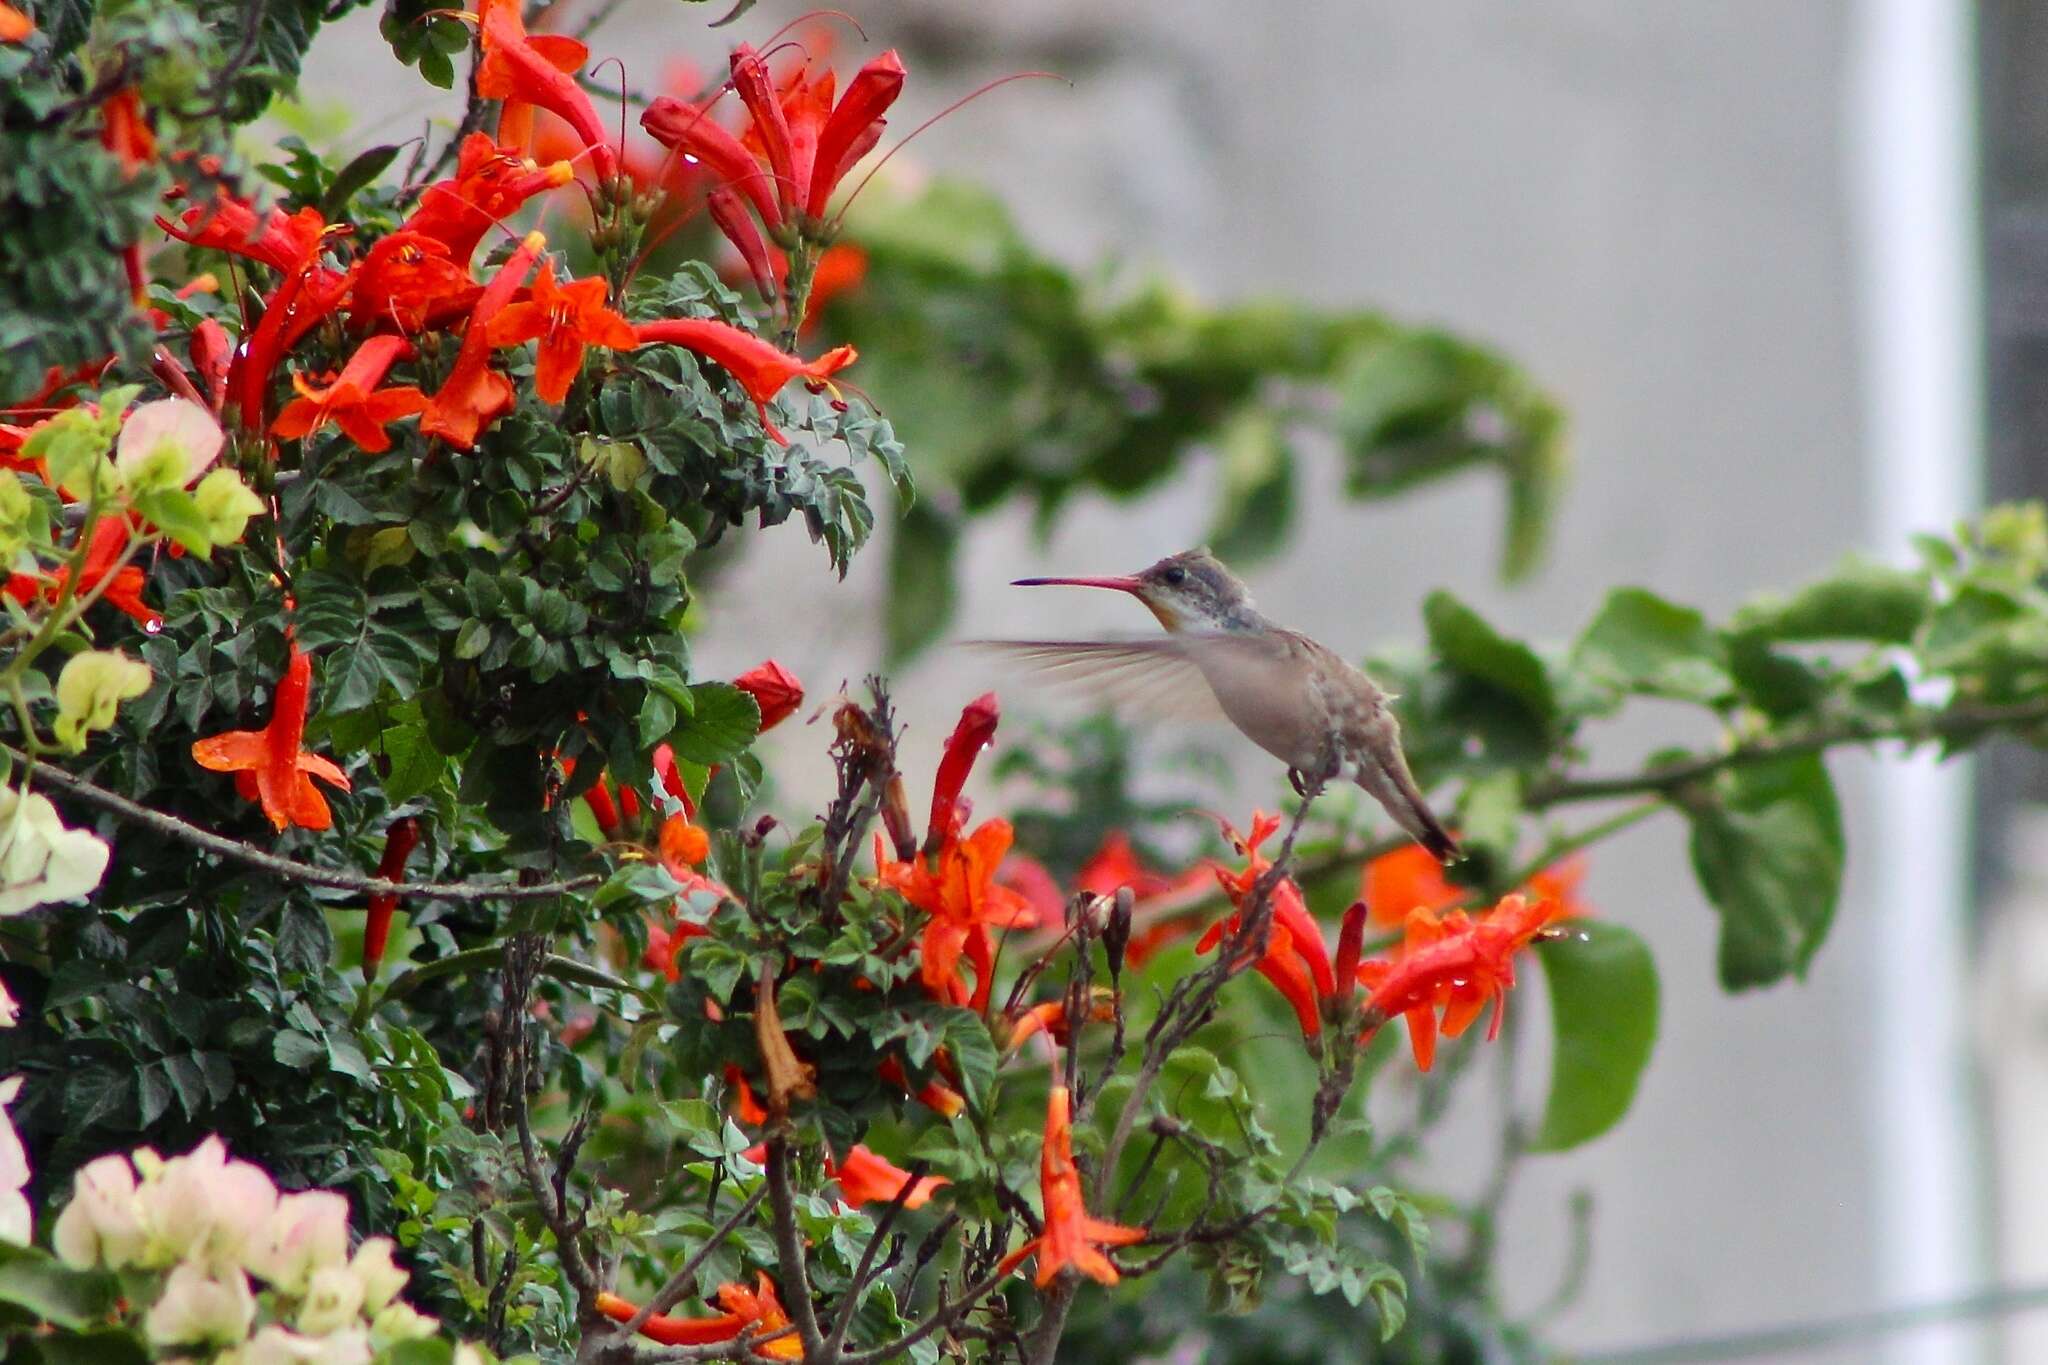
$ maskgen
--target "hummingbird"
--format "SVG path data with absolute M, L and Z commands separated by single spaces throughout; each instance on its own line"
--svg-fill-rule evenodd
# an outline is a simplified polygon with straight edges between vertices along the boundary
M 1248 587 L 1204 547 L 1169 556 L 1134 575 L 1115 577 L 1042 577 L 1014 580 L 1014 586 L 1077 586 L 1116 590 L 1135 596 L 1168 632 L 1161 638 L 1082 641 L 981 641 L 1053 674 L 1088 682 L 1125 697 L 1153 703 L 1214 704 L 1248 738 L 1287 765 L 1291 785 L 1302 795 L 1332 779 L 1352 780 L 1383 806 L 1396 823 L 1442 862 L 1460 857 L 1457 843 L 1429 808 L 1408 767 L 1389 695 L 1360 670 L 1317 641 L 1273 622 L 1258 611 Z

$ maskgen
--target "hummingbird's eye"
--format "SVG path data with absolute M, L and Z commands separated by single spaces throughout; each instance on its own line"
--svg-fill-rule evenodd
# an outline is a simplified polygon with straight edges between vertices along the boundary
M 1186 581 L 1187 571 L 1183 568 L 1177 566 L 1167 569 L 1162 575 L 1162 581 L 1169 586 L 1180 586 Z

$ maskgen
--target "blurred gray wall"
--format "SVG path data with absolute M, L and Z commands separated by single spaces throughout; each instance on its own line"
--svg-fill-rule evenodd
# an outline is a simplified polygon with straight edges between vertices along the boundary
M 1796 582 L 1871 538 L 1851 211 L 1853 138 L 1845 123 L 1854 9 L 1846 0 L 1752 0 L 1684 5 L 1575 0 L 1253 6 L 1201 0 L 991 6 L 964 0 L 847 1 L 877 43 L 901 46 L 912 75 L 899 128 L 993 75 L 1046 66 L 1074 80 L 1010 86 L 925 134 L 903 161 L 972 175 L 999 188 L 1037 240 L 1077 263 L 1105 255 L 1170 270 L 1215 299 L 1279 291 L 1446 324 L 1502 345 L 1564 400 L 1579 468 L 1537 581 L 1512 590 L 1497 583 L 1498 490 L 1474 481 L 1367 508 L 1344 502 L 1330 453 L 1315 460 L 1295 549 L 1252 574 L 1263 607 L 1350 654 L 1417 636 L 1423 594 L 1447 586 L 1516 632 L 1552 639 L 1576 630 L 1611 585 L 1634 582 L 1719 612 L 1754 590 Z M 1896 1300 L 1882 1265 L 1874 1115 L 1885 1059 L 1871 1054 L 1875 925 L 1887 889 L 1873 883 L 1872 762 L 1836 763 L 1850 823 L 1851 870 L 1835 933 L 1807 982 L 1731 999 L 1713 984 L 1714 917 L 1691 883 L 1681 828 L 1667 818 L 1601 850 L 1589 886 L 1599 911 L 1648 937 L 1665 976 L 1664 1034 L 1635 1109 L 1618 1130 L 1579 1153 L 1529 1161 L 1509 1202 L 1503 1254 L 1510 1311 L 1547 1299 L 1568 1261 L 1566 1202 L 1575 1189 L 1593 1194 L 1592 1265 L 1585 1291 L 1548 1329 L 1563 1344 L 1591 1349 L 1870 1309 Z M 1040 548 L 1021 515 L 995 518 L 968 546 L 963 634 L 1134 627 L 1128 609 L 1003 587 L 1024 572 L 1128 570 L 1200 538 L 1213 472 L 1203 464 L 1180 486 L 1130 506 L 1081 503 Z M 698 661 L 714 673 L 776 654 L 822 693 L 873 665 L 881 563 L 870 556 L 841 587 L 794 527 L 739 565 L 727 587 L 755 607 L 725 611 Z M 707 7 L 632 0 L 594 42 L 650 84 L 671 50 L 715 64 L 729 35 L 758 41 L 798 8 L 771 0 L 729 31 L 706 32 Z M 411 131 L 426 103 L 374 51 L 374 16 L 357 16 L 316 51 L 309 93 L 379 110 L 376 132 Z M 902 680 L 912 771 L 925 771 L 957 705 L 989 680 L 969 659 L 941 653 Z M 1436 1157 L 1443 1184 L 1468 1193 L 1491 1157 L 1491 1118 L 1475 1100 Z M 1659 743 L 1705 738 L 1648 705 L 1624 719 L 1593 755 L 1602 768 L 1631 763 Z M 815 731 L 775 736 L 794 797 L 821 779 Z M 1247 760 L 1242 807 L 1275 799 L 1270 765 Z M 1520 1102 L 1538 1105 L 1546 1061 L 1532 1036 Z M 1869 1360 L 1860 1344 L 1799 1359 Z M 1044 693 L 1012 691 L 1005 706 L 1025 709 Z

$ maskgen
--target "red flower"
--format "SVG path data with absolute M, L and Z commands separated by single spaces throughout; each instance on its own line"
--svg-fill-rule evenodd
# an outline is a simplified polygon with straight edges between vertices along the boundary
M 1274 886 L 1270 898 L 1272 925 L 1255 968 L 1279 990 L 1293 1009 L 1305 1038 L 1313 1040 L 1321 1034 L 1321 1001 L 1336 994 L 1336 981 L 1318 926 L 1308 912 L 1299 889 L 1291 879 L 1283 879 Z M 1240 925 L 1242 913 L 1255 887 L 1272 864 L 1257 852 L 1258 846 L 1278 830 L 1279 818 L 1255 811 L 1250 837 L 1240 836 L 1229 824 L 1224 824 L 1225 835 L 1249 862 L 1240 873 L 1217 866 L 1213 874 L 1238 911 L 1211 926 L 1197 943 L 1197 952 L 1208 953 Z
M 542 233 L 530 232 L 497 272 L 479 298 L 463 336 L 463 341 L 449 376 L 430 401 L 421 418 L 421 432 L 437 436 L 462 449 L 471 449 L 480 430 L 515 405 L 516 397 L 508 379 L 490 368 L 489 328 L 492 319 L 510 303 L 546 242 Z
M 980 753 L 991 744 L 999 722 L 999 703 L 992 691 L 967 704 L 946 743 L 935 780 L 924 851 L 929 857 L 964 824 L 965 812 L 960 807 L 959 795 Z
M 287 266 L 284 279 L 265 301 L 264 313 L 229 366 L 229 390 L 237 395 L 243 426 L 252 432 L 264 429 L 264 409 L 271 377 L 280 361 L 306 332 L 341 304 L 350 287 L 350 277 L 319 265 L 321 246 L 329 232 L 342 230 L 325 226 L 314 211 L 306 210 L 296 217 L 285 237 L 301 254 Z
M 0 43 L 22 43 L 36 31 L 34 21 L 13 5 L 0 2 Z
M 453 320 L 473 307 L 481 291 L 441 238 L 407 228 L 384 236 L 369 249 L 358 267 L 350 301 L 350 315 L 358 330 L 387 325 L 402 333 L 416 333 Z
M 739 1122 L 750 1127 L 757 1127 L 767 1122 L 769 1116 L 765 1108 L 761 1106 L 743 1071 L 736 1064 L 728 1063 L 724 1072 L 724 1079 L 733 1091 L 733 1115 Z
M 535 390 L 544 402 L 561 404 L 579 373 L 586 347 L 632 348 L 639 343 L 633 328 L 621 315 L 604 306 L 609 285 L 601 276 L 557 285 L 552 261 L 545 262 L 528 301 L 511 303 L 489 321 L 489 344 L 500 348 L 540 338 L 535 375 Z
M 376 893 L 369 897 L 362 950 L 362 970 L 366 981 L 374 981 L 384 956 L 392 921 L 399 898 L 396 893 Z M 419 840 L 418 822 L 409 816 L 393 821 L 387 832 L 386 843 L 377 871 L 377 877 L 388 882 L 402 880 L 406 863 Z
M 927 1176 L 912 1181 L 910 1173 L 894 1165 L 862 1145 L 852 1146 L 844 1159 L 835 1164 L 828 1155 L 825 1168 L 827 1176 L 838 1181 L 842 1203 L 857 1209 L 869 1203 L 894 1201 L 909 1186 L 909 1193 L 904 1197 L 903 1208 L 915 1210 L 926 1204 L 935 1190 L 951 1182 L 943 1177 Z
M 1012 826 L 1001 820 L 990 820 L 964 839 L 947 838 L 935 859 L 937 872 L 930 870 L 923 859 L 895 863 L 886 858 L 879 836 L 875 844 L 881 883 L 930 916 L 920 941 L 920 977 L 934 997 L 984 1011 L 993 985 L 994 953 L 989 927 L 1033 928 L 1038 915 L 1022 895 L 996 883 L 996 873 L 1013 840 Z M 959 974 L 959 960 L 964 953 L 976 972 L 976 984 L 971 996 Z
M 102 120 L 101 142 L 103 146 L 114 153 L 122 163 L 124 174 L 132 177 L 142 166 L 155 160 L 157 153 L 156 139 L 146 120 L 137 90 L 131 85 L 117 91 L 101 106 Z
M 190 336 L 189 353 L 204 395 L 210 407 L 218 415 L 223 405 L 235 345 L 224 327 L 216 319 L 206 318 L 195 325 Z
M 264 731 L 230 731 L 193 742 L 193 760 L 208 770 L 235 773 L 237 792 L 246 799 L 259 801 L 276 830 L 292 825 L 320 831 L 332 826 L 330 807 L 310 779 L 314 775 L 344 791 L 351 790 L 348 778 L 333 762 L 302 749 L 311 682 L 311 661 L 293 642 L 286 672 L 275 688 L 272 719 Z
M 466 266 L 483 236 L 535 194 L 566 184 L 573 178 L 573 168 L 566 159 L 539 164 L 480 132 L 471 134 L 462 142 L 455 176 L 429 185 L 422 194 L 417 208 L 401 230 L 445 243 L 448 259 L 458 268 Z
M 1437 859 L 1420 845 L 1409 844 L 1368 861 L 1362 875 L 1360 896 L 1370 908 L 1372 922 L 1385 926 L 1401 926 L 1414 909 L 1441 911 L 1457 905 L 1471 894 L 1447 880 Z M 1555 902 L 1564 917 L 1587 915 L 1591 909 L 1576 896 L 1587 869 L 1583 854 L 1570 856 L 1537 873 L 1520 890 L 1534 899 Z
M 783 721 L 801 705 L 805 692 L 797 677 L 775 660 L 769 659 L 733 680 L 734 686 L 747 693 L 755 700 L 760 713 L 759 733 L 764 733 Z
M 1016 1051 L 1033 1036 L 1042 1033 L 1063 1046 L 1070 1038 L 1071 1026 L 1063 999 L 1027 1007 L 1013 1020 L 1009 1037 L 1004 1045 L 1005 1054 Z M 1114 1019 L 1113 996 L 1098 988 L 1095 999 L 1088 1013 L 1088 1018 L 1101 1023 Z
M 759 337 L 728 324 L 706 319 L 666 319 L 638 325 L 635 330 L 640 344 L 673 344 L 691 350 L 721 366 L 734 377 L 755 403 L 765 431 L 778 444 L 787 444 L 787 439 L 768 419 L 766 404 L 791 380 L 799 377 L 829 386 L 829 377 L 854 362 L 857 354 L 852 346 L 839 346 L 810 362 L 783 352 Z
M 356 350 L 333 383 L 325 389 L 314 388 L 295 372 L 292 383 L 300 396 L 285 407 L 272 424 L 272 435 L 285 439 L 303 438 L 331 421 L 364 452 L 376 453 L 390 449 L 391 440 L 385 428 L 388 423 L 423 412 L 429 400 L 417 387 L 409 385 L 379 390 L 377 386 L 395 361 L 411 357 L 413 348 L 404 338 L 394 335 L 371 337 Z
M 1005 1257 L 998 1269 L 1005 1274 L 1015 1269 L 1028 1254 L 1036 1257 L 1035 1284 L 1042 1289 L 1070 1268 L 1105 1285 L 1115 1285 L 1121 1276 L 1113 1262 L 1098 1248 L 1131 1245 L 1146 1236 L 1144 1230 L 1094 1218 L 1086 1212 L 1079 1171 L 1072 1157 L 1069 1091 L 1063 1085 L 1050 1091 L 1041 1160 L 1041 1190 L 1044 1219 L 1043 1232 Z
M 1427 1071 L 1432 1065 L 1437 1033 L 1457 1038 L 1492 1002 L 1498 1002 L 1487 1037 L 1498 1037 L 1507 991 L 1515 982 L 1513 955 L 1538 937 L 1560 914 L 1557 906 L 1512 894 L 1477 921 L 1456 910 L 1441 918 L 1424 908 L 1409 915 L 1403 941 L 1390 958 L 1365 962 L 1357 968 L 1357 980 L 1369 989 L 1368 1009 L 1383 1017 L 1401 1014 L 1408 1023 L 1411 1045 L 1418 1068 Z
M 704 1345 L 734 1340 L 745 1334 L 768 1334 L 789 1326 L 790 1321 L 767 1274 L 761 1273 L 753 1291 L 738 1283 L 723 1284 L 717 1291 L 717 1300 L 726 1311 L 714 1317 L 679 1318 L 662 1315 L 651 1315 L 641 1328 L 641 1335 L 666 1346 Z M 753 1353 L 775 1359 L 801 1360 L 802 1344 L 792 1329 L 753 1346 Z M 639 1311 L 636 1305 L 608 1291 L 599 1293 L 594 1301 L 598 1311 L 618 1322 L 630 1322 Z
M 147 632 L 154 633 L 161 628 L 161 617 L 141 599 L 146 577 L 141 567 L 131 564 L 115 569 L 130 539 L 130 525 L 124 517 L 105 517 L 97 522 L 80 569 L 77 597 L 88 596 L 105 583 L 99 599 L 135 619 Z M 29 574 L 11 574 L 4 591 L 15 600 L 26 603 L 40 596 L 54 603 L 68 578 L 69 568 L 58 568 L 45 580 Z
M 573 77 L 588 60 L 588 48 L 581 42 L 563 35 L 526 33 L 521 14 L 521 0 L 479 0 L 478 15 L 482 60 L 475 71 L 475 91 L 484 98 L 506 102 L 508 120 L 516 129 L 521 119 L 514 105 L 529 105 L 544 109 L 565 121 L 590 152 L 599 177 L 608 178 L 617 172 L 616 158 L 590 98 Z
M 274 206 L 259 220 L 252 205 L 221 190 L 211 206 L 196 206 L 186 210 L 177 226 L 159 216 L 157 225 L 174 238 L 199 247 L 220 250 L 261 262 L 286 275 L 297 272 L 310 255 L 315 255 L 329 227 L 317 209 L 309 206 L 290 216 Z

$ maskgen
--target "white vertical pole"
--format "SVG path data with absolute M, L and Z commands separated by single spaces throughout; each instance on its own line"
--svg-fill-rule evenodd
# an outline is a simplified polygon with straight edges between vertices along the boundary
M 1982 464 L 1980 270 L 1977 232 L 1974 31 L 1969 0 L 1857 0 L 1848 128 L 1862 354 L 1863 408 L 1871 488 L 1871 535 L 1881 553 L 1899 555 L 1914 530 L 1943 531 L 1978 506 Z M 1983 1267 L 1964 1002 L 1969 770 L 1924 756 L 1882 765 L 1876 791 L 1875 839 L 1852 854 L 1870 868 L 1879 925 L 1868 1036 L 1876 1236 L 1875 1305 L 1911 1304 L 1947 1297 L 1980 1284 Z M 1982 1329 L 1963 1323 L 1917 1330 L 1892 1340 L 1884 1358 L 1900 1365 L 1937 1365 L 1985 1358 Z

